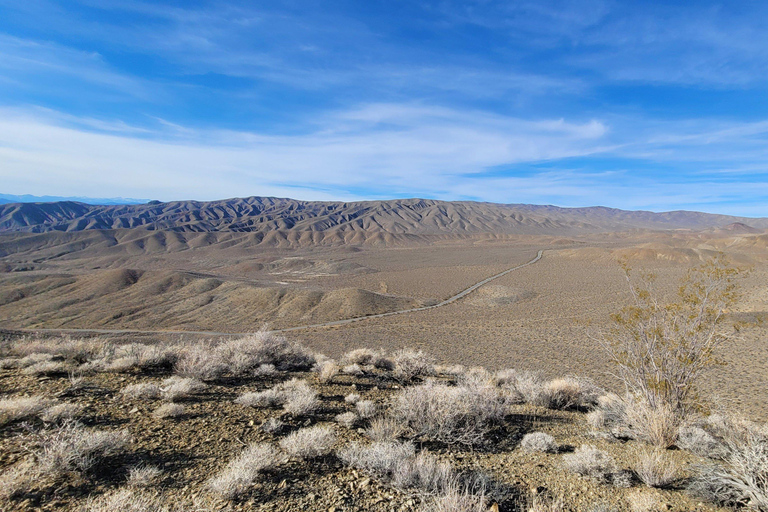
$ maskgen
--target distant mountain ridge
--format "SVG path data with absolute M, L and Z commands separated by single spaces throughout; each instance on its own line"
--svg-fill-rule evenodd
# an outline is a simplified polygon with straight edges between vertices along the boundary
M 125 198 L 121 197 L 105 198 L 75 197 L 53 196 L 38 196 L 26 194 L 21 195 L 5 194 L 0 194 L 0 204 L 15 203 L 55 202 L 64 201 L 72 201 L 95 205 L 139 204 L 146 203 L 150 200 L 145 199 Z
M 249 197 L 206 202 L 192 201 L 157 202 L 127 205 L 93 205 L 71 201 L 44 203 L 15 203 L 0 205 L 0 232 L 48 232 L 125 229 L 134 228 L 182 232 L 331 232 L 347 234 L 352 232 L 383 233 L 402 235 L 460 235 L 485 233 L 500 234 L 540 234 L 563 235 L 593 232 L 645 230 L 689 229 L 693 230 L 722 229 L 744 231 L 768 229 L 768 218 L 747 218 L 688 211 L 655 212 L 621 210 L 603 207 L 567 208 L 542 205 L 503 204 L 462 201 L 452 202 L 422 199 L 350 202 L 304 201 L 284 198 Z

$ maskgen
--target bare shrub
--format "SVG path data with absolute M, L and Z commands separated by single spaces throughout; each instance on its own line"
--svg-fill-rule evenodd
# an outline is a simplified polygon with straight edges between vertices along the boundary
M 42 376 L 58 376 L 67 375 L 73 368 L 73 366 L 63 361 L 41 361 L 41 362 L 28 366 L 22 370 L 22 373 L 27 375 Z
M 615 328 L 602 334 L 599 340 L 605 348 L 618 370 L 617 375 L 632 394 L 641 397 L 652 410 L 666 404 L 676 413 L 686 413 L 696 406 L 694 385 L 701 373 L 714 362 L 714 350 L 729 337 L 721 326 L 724 310 L 735 302 L 737 296 L 734 281 L 738 271 L 728 266 L 721 255 L 690 271 L 681 282 L 676 302 L 666 303 L 660 300 L 653 288 L 653 275 L 645 274 L 637 285 L 632 278 L 630 268 L 622 264 L 634 302 L 612 316 Z
M 368 365 L 372 365 L 374 360 L 379 355 L 376 351 L 366 348 L 359 348 L 348 352 L 342 356 L 341 363 L 343 366 L 356 364 L 361 366 Z
M 47 423 L 60 423 L 64 421 L 71 420 L 75 418 L 81 414 L 83 410 L 83 406 L 71 403 L 63 403 L 54 405 L 43 410 L 39 415 L 40 419 Z
M 325 384 L 330 383 L 333 379 L 339 372 L 339 366 L 333 361 L 329 360 L 324 362 L 319 365 L 317 373 L 317 377 L 319 382 Z
M 317 392 L 310 387 L 304 380 L 293 379 L 282 385 L 283 399 L 283 407 L 286 412 L 295 416 L 301 416 L 313 413 L 319 408 L 320 404 Z
M 345 396 L 345 401 L 346 403 L 355 404 L 361 399 L 360 395 L 355 393 L 351 393 Z
M 40 396 L 8 398 L 0 400 L 0 426 L 4 425 L 8 423 L 36 416 L 45 409 L 54 405 L 54 401 Z
M 747 506 L 763 511 L 768 510 L 768 431 L 748 422 L 729 420 L 724 420 L 721 431 L 726 454 L 721 463 L 714 463 L 702 465 L 695 468 L 689 486 L 689 491 L 702 498 L 725 506 Z
M 138 465 L 129 468 L 127 486 L 141 488 L 153 486 L 159 482 L 163 474 L 162 470 L 152 465 Z
M 371 420 L 369 426 L 366 430 L 366 434 L 372 441 L 396 441 L 404 432 L 404 428 L 401 422 L 390 416 L 381 416 Z
M 185 408 L 183 405 L 174 403 L 167 403 L 162 405 L 153 411 L 153 416 L 158 419 L 173 418 L 177 418 L 183 416 L 185 412 Z
M 0 359 L 0 370 L 14 369 L 20 366 L 18 358 L 13 357 L 11 358 L 4 358 Z
M 236 404 L 254 407 L 274 407 L 280 405 L 283 401 L 284 397 L 282 392 L 278 389 L 273 388 L 259 392 L 247 392 L 239 396 L 235 401 Z
M 153 400 L 160 398 L 162 392 L 159 386 L 153 383 L 138 383 L 136 384 L 128 385 L 121 390 L 121 395 L 126 398 L 131 399 Z
M 344 375 L 359 376 L 357 377 L 364 375 L 365 373 L 361 366 L 357 364 L 350 364 L 352 365 L 347 365 L 341 368 L 341 373 L 346 374 Z
M 141 492 L 131 488 L 124 488 L 96 497 L 89 498 L 85 505 L 81 508 L 81 512 L 113 512 L 117 511 L 124 512 L 169 512 L 172 510 L 164 504 L 160 497 L 154 494 L 146 492 Z
M 692 425 L 680 427 L 678 433 L 676 445 L 680 448 L 688 451 L 702 457 L 717 459 L 723 459 L 727 454 L 727 450 L 723 443 L 718 440 L 704 429 L 698 426 Z
M 599 397 L 597 401 L 597 406 L 594 410 L 587 414 L 587 421 L 594 429 L 613 429 L 624 425 L 625 419 L 626 402 L 619 396 L 613 393 L 609 393 Z
M 44 475 L 58 475 L 67 471 L 79 471 L 84 472 L 103 461 L 107 457 L 121 453 L 131 440 L 130 435 L 127 430 L 112 431 L 94 430 L 86 429 L 82 424 L 75 422 L 65 422 L 62 426 L 42 434 L 37 448 L 33 453 L 37 461 L 37 471 Z
M 280 441 L 280 447 L 287 453 L 292 456 L 304 459 L 324 456 L 330 452 L 336 440 L 336 434 L 332 428 L 319 425 L 300 429 L 288 435 Z
M 22 368 L 26 368 L 42 363 L 47 362 L 51 362 L 55 358 L 54 354 L 49 353 L 32 353 L 23 357 L 18 360 L 18 367 Z
M 377 412 L 377 406 L 373 401 L 369 400 L 359 400 L 355 405 L 360 418 L 364 419 L 368 419 L 374 416 Z
M 252 371 L 252 375 L 256 377 L 266 377 L 275 375 L 279 373 L 277 369 L 274 364 L 262 364 Z
M 667 448 L 676 444 L 678 431 L 683 419 L 680 414 L 671 404 L 664 402 L 659 402 L 654 408 L 643 399 L 633 401 L 625 407 L 624 420 L 627 429 L 631 437 L 661 448 Z
M 314 355 L 305 347 L 282 336 L 262 330 L 242 338 L 228 341 L 216 347 L 217 357 L 225 363 L 233 375 L 245 375 L 264 364 L 271 364 L 279 371 L 309 371 L 316 362 Z
M 338 451 L 338 456 L 344 463 L 357 469 L 365 471 L 379 478 L 386 479 L 391 479 L 395 471 L 402 465 L 404 461 L 415 456 L 415 446 L 409 442 L 404 443 L 389 441 L 375 442 L 369 445 L 364 445 L 357 443 L 351 443 L 342 449 Z
M 613 458 L 609 454 L 590 445 L 583 445 L 572 453 L 564 455 L 563 458 L 564 465 L 567 470 L 580 475 L 596 479 L 603 482 L 609 482 L 611 476 L 616 470 L 616 464 Z
M 37 476 L 32 460 L 25 459 L 9 467 L 6 467 L 0 474 L 0 502 L 23 496 L 31 491 Z
M 532 433 L 529 433 L 524 436 L 520 444 L 521 448 L 527 451 L 535 452 L 556 453 L 559 449 L 557 444 L 552 436 L 541 432 L 536 432 Z
M 487 503 L 487 498 L 482 494 L 476 494 L 467 489 L 461 489 L 457 487 L 453 487 L 440 496 L 434 498 L 430 505 L 429 510 L 436 512 L 485 512 L 488 510 Z
M 178 361 L 175 366 L 175 372 L 182 376 L 195 378 L 205 381 L 214 381 L 224 376 L 229 369 L 229 365 L 212 347 L 201 345 L 187 346 L 181 353 Z
M 428 381 L 420 385 L 402 390 L 394 399 L 391 415 L 409 429 L 414 436 L 450 444 L 461 444 L 470 446 L 483 444 L 485 436 L 492 426 L 504 417 L 506 406 L 498 390 L 491 387 L 453 387 Z
M 565 505 L 562 498 L 553 499 L 547 496 L 536 495 L 531 498 L 527 507 L 527 512 L 565 512 Z
M 162 381 L 160 388 L 164 399 L 171 401 L 177 401 L 188 397 L 201 391 L 205 390 L 208 386 L 198 379 L 186 377 L 172 376 Z
M 219 473 L 207 482 L 208 488 L 225 499 L 234 499 L 249 491 L 261 472 L 279 465 L 284 459 L 277 449 L 266 443 L 252 444 L 237 457 L 229 462 Z
M 659 512 L 662 505 L 658 497 L 654 494 L 638 491 L 632 493 L 627 496 L 627 502 L 631 511 L 632 512 Z
M 284 422 L 277 418 L 270 417 L 261 424 L 261 430 L 266 433 L 273 434 L 278 432 L 285 426 Z
M 358 415 L 353 412 L 344 412 L 346 413 L 341 413 L 335 416 L 335 421 L 340 424 L 348 428 L 353 428 L 357 423 L 359 419 Z
M 633 468 L 638 478 L 649 487 L 660 488 L 664 488 L 669 486 L 677 480 L 679 476 L 679 469 L 675 461 L 658 448 L 653 450 L 643 452 L 639 455 Z
M 431 376 L 435 374 L 434 359 L 421 351 L 415 351 L 407 349 L 402 349 L 394 354 L 394 369 L 393 376 L 400 381 L 405 383 L 411 381 L 417 377 Z

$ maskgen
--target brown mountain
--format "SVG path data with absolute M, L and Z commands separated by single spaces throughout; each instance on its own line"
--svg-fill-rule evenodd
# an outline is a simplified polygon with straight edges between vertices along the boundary
M 686 211 L 656 213 L 645 211 L 627 211 L 602 207 L 566 208 L 533 205 L 468 202 L 450 202 L 420 199 L 354 202 L 315 202 L 275 198 L 252 197 L 208 202 L 188 201 L 134 205 L 95 206 L 70 201 L 49 203 L 16 203 L 0 205 L 0 232 L 32 232 L 106 230 L 133 228 L 160 231 L 212 233 L 217 232 L 259 233 L 263 239 L 271 233 L 278 238 L 296 236 L 297 232 L 318 240 L 335 237 L 346 242 L 356 233 L 367 239 L 375 234 L 399 235 L 526 234 L 566 235 L 612 231 L 686 229 L 699 230 L 737 226 L 759 229 L 768 228 L 768 218 L 753 219 Z

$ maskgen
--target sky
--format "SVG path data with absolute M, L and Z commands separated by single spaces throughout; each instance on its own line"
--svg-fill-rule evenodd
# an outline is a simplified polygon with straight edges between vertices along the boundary
M 582 207 L 598 205 L 635 210 L 693 210 L 749 216 L 768 215 L 768 1 L 712 2 L 565 0 L 545 1 L 439 0 L 262 1 L 0 0 L 0 194 L 209 200 L 256 195 L 344 201 L 414 197 Z

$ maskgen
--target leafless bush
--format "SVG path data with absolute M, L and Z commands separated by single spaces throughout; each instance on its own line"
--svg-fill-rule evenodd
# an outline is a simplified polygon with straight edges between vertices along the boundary
M 253 370 L 252 375 L 256 377 L 266 377 L 276 375 L 278 372 L 274 364 L 260 364 L 257 368 Z
M 65 421 L 74 419 L 81 414 L 83 410 L 83 406 L 71 403 L 63 403 L 54 405 L 43 410 L 39 415 L 40 419 L 47 423 L 60 423 Z
M 259 392 L 247 392 L 239 396 L 235 401 L 236 404 L 254 407 L 274 407 L 280 405 L 284 399 L 283 393 L 278 388 L 272 388 Z
M 172 418 L 177 418 L 183 416 L 185 412 L 185 409 L 183 405 L 174 403 L 166 403 L 157 408 L 153 413 L 154 417 L 159 419 Z
M 346 403 L 355 404 L 361 399 L 360 395 L 355 393 L 351 393 L 345 396 L 345 401 Z
M 129 468 L 127 485 L 131 487 L 143 488 L 152 486 L 158 483 L 161 478 L 163 473 L 162 470 L 154 466 L 148 465 L 139 465 Z
M 768 431 L 748 422 L 725 419 L 721 431 L 726 454 L 721 463 L 706 464 L 696 467 L 688 489 L 697 496 L 722 505 L 731 506 L 746 506 L 763 511 L 768 511 Z
M 357 376 L 361 376 L 365 374 L 365 373 L 361 366 L 357 364 L 350 364 L 352 365 L 347 365 L 341 368 L 341 373 L 346 375 Z
M 613 458 L 608 453 L 589 445 L 584 445 L 576 449 L 574 453 L 564 455 L 563 460 L 565 468 L 574 473 L 596 479 L 603 482 L 609 482 L 612 474 L 616 472 L 616 464 Z
M 283 398 L 283 406 L 285 411 L 295 416 L 301 416 L 313 413 L 319 408 L 320 403 L 317 397 L 317 392 L 310 387 L 304 380 L 293 379 L 282 385 Z
M 51 338 L 43 340 L 35 340 L 23 339 L 12 342 L 9 353 L 20 356 L 43 354 L 62 357 L 68 360 L 74 361 L 82 363 L 102 352 L 108 344 L 102 338 L 74 339 L 66 336 L 59 338 Z
M 224 376 L 229 371 L 229 365 L 212 347 L 201 345 L 187 346 L 181 353 L 178 361 L 175 366 L 175 372 L 182 376 L 195 378 L 205 381 L 214 381 Z
M 691 452 L 701 457 L 705 457 L 715 459 L 722 459 L 728 454 L 725 445 L 701 427 L 693 425 L 688 425 L 680 428 L 678 433 L 676 445 L 680 448 Z
M 107 457 L 121 453 L 131 440 L 128 430 L 111 431 L 93 430 L 86 429 L 82 424 L 75 422 L 65 422 L 61 427 L 42 433 L 38 447 L 33 453 L 37 462 L 36 470 L 42 475 L 57 475 L 67 471 L 79 471 L 84 472 L 98 464 Z
M 57 376 L 66 375 L 73 369 L 72 365 L 64 361 L 43 361 L 26 367 L 21 372 L 26 375 L 43 376 Z
M 657 449 L 642 452 L 639 456 L 633 468 L 638 478 L 649 487 L 659 488 L 663 488 L 667 487 L 676 481 L 679 476 L 679 469 L 676 462 L 661 450 Z
M 627 500 L 631 512 L 656 512 L 661 510 L 661 503 L 657 495 L 646 492 L 637 491 L 628 495 Z
M 401 422 L 390 416 L 380 416 L 371 420 L 369 426 L 366 430 L 366 434 L 371 440 L 379 442 L 390 441 L 396 441 L 404 432 L 404 428 Z
M 251 488 L 261 472 L 279 465 L 284 459 L 277 449 L 266 443 L 252 444 L 237 457 L 229 462 L 217 475 L 209 480 L 207 484 L 208 488 L 225 499 L 233 499 L 247 492 Z
M 412 432 L 414 436 L 450 444 L 461 444 L 470 446 L 483 444 L 485 436 L 492 426 L 503 418 L 506 410 L 505 402 L 496 388 L 488 387 L 453 387 L 428 381 L 418 386 L 404 389 L 396 396 L 392 406 L 391 414 Z
M 471 490 L 457 486 L 453 486 L 441 495 L 434 498 L 430 505 L 429 510 L 436 512 L 486 512 L 488 509 L 486 496 L 482 493 L 472 492 Z
M 528 499 L 530 500 L 527 507 L 527 512 L 565 512 L 566 508 L 562 498 L 553 499 L 547 496 L 536 495 Z
M 162 381 L 160 388 L 164 399 L 171 401 L 176 401 L 186 398 L 207 388 L 208 386 L 198 379 L 186 377 L 172 376 Z
M 407 459 L 415 457 L 415 446 L 409 442 L 404 443 L 389 441 L 383 442 L 375 442 L 369 445 L 364 445 L 357 443 L 352 443 L 338 451 L 339 458 L 348 465 L 367 472 L 379 478 L 386 479 L 391 479 L 394 473 Z
M 377 406 L 373 401 L 369 400 L 359 400 L 355 405 L 360 418 L 364 419 L 368 419 L 374 416 L 377 412 Z
M 9 358 L 4 358 L 0 359 L 0 370 L 13 369 L 17 368 L 20 366 L 18 358 L 13 357 Z
M 304 459 L 324 456 L 330 452 L 336 440 L 336 434 L 332 428 L 319 425 L 300 429 L 288 435 L 280 441 L 280 447 L 287 453 L 292 456 Z
M 45 398 L 40 396 L 8 398 L 0 400 L 0 426 L 4 425 L 8 423 L 36 416 L 45 409 L 54 405 L 54 401 Z
M 557 444 L 552 436 L 541 432 L 536 432 L 532 433 L 529 433 L 524 436 L 520 444 L 521 448 L 527 451 L 536 452 L 556 453 L 559 449 Z
M 341 413 L 335 416 L 335 421 L 341 425 L 349 428 L 353 428 L 357 423 L 359 419 L 358 415 L 353 412 L 344 412 L 346 413 Z
M 18 360 L 18 367 L 23 368 L 27 368 L 41 363 L 54 361 L 55 355 L 50 353 L 32 353 L 26 356 L 25 356 Z
M 136 384 L 128 385 L 121 390 L 121 395 L 126 398 L 131 399 L 153 400 L 160 398 L 162 392 L 159 386 L 153 383 L 138 383 Z
M 402 349 L 394 354 L 394 371 L 393 376 L 401 382 L 409 382 L 417 377 L 421 377 L 434 375 L 435 371 L 434 362 L 433 358 L 420 351 L 417 352 L 409 349 Z
M 138 492 L 134 489 L 130 488 L 124 488 L 96 497 L 89 498 L 84 507 L 82 507 L 81 512 L 113 512 L 117 511 L 124 512 L 171 512 L 170 508 L 164 504 L 160 497 L 152 493 L 144 492 Z
M 372 365 L 374 360 L 379 354 L 373 350 L 365 348 L 360 348 L 348 352 L 342 356 L 341 363 L 343 366 L 356 364 L 361 366 L 368 365 Z
M 179 348 L 163 345 L 151 345 L 139 343 L 130 343 L 113 347 L 112 350 L 105 354 L 103 366 L 105 371 L 121 373 L 136 370 L 148 371 L 153 370 L 170 370 L 179 358 Z
M 266 433 L 273 434 L 279 431 L 283 428 L 285 424 L 280 420 L 278 418 L 270 417 L 261 424 L 261 430 Z
M 631 437 L 661 448 L 667 448 L 676 444 L 678 431 L 683 420 L 678 410 L 674 409 L 670 403 L 660 402 L 654 408 L 644 400 L 636 400 L 625 408 L 625 423 Z
M 330 383 L 333 379 L 339 372 L 339 366 L 333 361 L 329 360 L 325 361 L 318 366 L 317 375 L 319 382 L 325 384 Z

